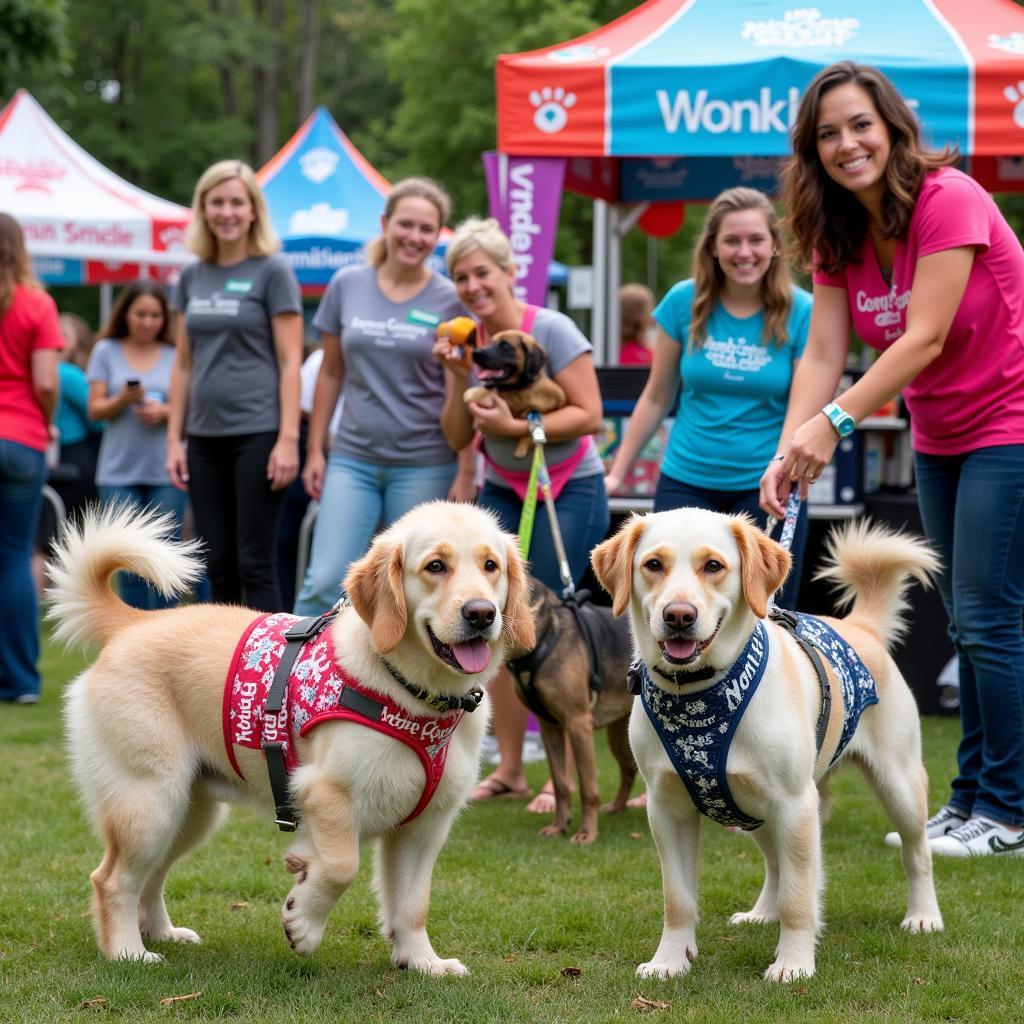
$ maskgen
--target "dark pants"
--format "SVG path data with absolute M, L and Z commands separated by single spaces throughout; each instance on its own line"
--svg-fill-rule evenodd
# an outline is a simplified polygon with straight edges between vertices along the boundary
M 759 508 L 759 493 L 757 489 L 746 491 L 728 491 L 703 488 L 677 480 L 662 473 L 659 479 L 654 498 L 654 511 L 658 512 L 685 507 L 696 507 L 727 514 L 748 513 L 762 530 L 767 523 L 767 514 Z M 803 560 L 808 534 L 808 520 L 807 503 L 803 502 L 791 546 L 792 567 L 784 585 L 776 596 L 777 606 L 790 609 L 795 608 L 798 599 Z
M 249 435 L 214 437 L 190 436 L 188 441 L 189 489 L 197 535 L 205 544 L 207 570 L 214 602 L 243 604 L 261 611 L 279 611 L 281 606 L 278 588 L 276 556 L 278 521 L 283 493 L 271 491 L 266 472 L 269 455 L 276 441 L 276 431 Z

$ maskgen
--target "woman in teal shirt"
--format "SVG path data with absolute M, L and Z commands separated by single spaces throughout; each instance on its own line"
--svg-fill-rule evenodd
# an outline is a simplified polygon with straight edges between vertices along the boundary
M 681 383 L 682 390 L 654 498 L 654 511 L 690 506 L 728 513 L 746 512 L 763 526 L 767 516 L 759 507 L 759 478 L 776 450 L 786 410 L 793 370 L 803 351 L 810 319 L 811 296 L 791 283 L 788 265 L 779 254 L 781 243 L 775 211 L 764 193 L 746 187 L 724 190 L 711 204 L 694 255 L 694 278 L 675 284 L 653 313 L 659 329 L 651 371 L 605 481 L 609 494 L 620 487 L 635 459 L 668 414 Z M 807 528 L 804 509 L 792 544 L 793 568 L 778 601 L 784 608 L 795 605 Z

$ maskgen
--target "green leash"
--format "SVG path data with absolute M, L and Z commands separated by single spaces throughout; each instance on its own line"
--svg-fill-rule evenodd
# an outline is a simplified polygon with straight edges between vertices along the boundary
M 523 559 L 527 559 L 530 547 L 535 518 L 537 499 L 538 480 L 541 469 L 544 465 L 543 444 L 535 443 L 527 491 L 523 504 L 518 531 L 520 552 Z

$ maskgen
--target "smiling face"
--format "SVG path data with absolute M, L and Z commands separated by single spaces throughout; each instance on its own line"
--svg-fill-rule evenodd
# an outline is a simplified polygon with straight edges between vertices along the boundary
M 592 561 L 600 582 L 613 596 L 615 614 L 629 609 L 637 650 L 650 667 L 669 673 L 711 666 L 720 671 L 732 664 L 753 628 L 754 618 L 764 616 L 768 597 L 781 585 L 790 565 L 789 555 L 745 518 L 689 508 L 634 518 L 614 537 L 595 548 Z
M 518 312 L 515 302 L 514 289 L 515 275 L 512 269 L 504 270 L 482 249 L 476 249 L 453 265 L 451 270 L 452 278 L 461 301 L 477 318 L 490 326 L 496 324 L 505 328 L 518 326 Z
M 247 240 L 256 216 L 251 197 L 244 183 L 239 178 L 231 178 L 208 190 L 203 198 L 202 205 L 203 216 L 218 245 L 234 245 Z
M 498 670 L 506 649 L 532 649 L 535 641 L 526 592 L 526 577 L 514 538 L 502 532 L 491 515 L 471 505 L 432 502 L 413 509 L 377 538 L 368 554 L 353 565 L 344 585 L 358 614 L 370 628 L 377 652 L 387 655 L 411 679 L 440 693 L 465 690 L 467 675 L 486 681 Z
M 880 201 L 885 187 L 885 174 L 891 150 L 891 134 L 888 125 L 880 115 L 869 93 L 861 86 L 852 81 L 825 92 L 820 101 L 816 125 L 817 153 L 826 174 L 838 184 L 854 193 L 868 207 Z
M 758 285 L 770 267 L 773 256 L 774 243 L 765 213 L 757 209 L 746 209 L 728 213 L 722 219 L 718 230 L 712 242 L 711 252 L 728 281 L 740 287 L 747 288 Z
M 125 312 L 125 319 L 127 324 L 129 335 L 133 340 L 141 342 L 153 342 L 159 337 L 164 325 L 164 313 L 162 305 L 156 297 L 149 295 L 139 295 L 131 304 Z
M 431 201 L 418 196 L 407 196 L 398 200 L 390 217 L 382 215 L 381 224 L 386 246 L 387 258 L 406 269 L 421 267 L 436 247 L 441 227 L 441 213 Z

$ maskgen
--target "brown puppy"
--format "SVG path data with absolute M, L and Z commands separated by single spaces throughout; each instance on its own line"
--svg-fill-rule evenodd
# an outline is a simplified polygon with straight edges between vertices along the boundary
M 565 754 L 568 736 L 577 766 L 582 808 L 582 822 L 570 841 L 579 844 L 592 843 L 598 835 L 598 811 L 619 812 L 624 808 L 638 770 L 628 743 L 628 722 L 635 698 L 625 688 L 632 647 L 628 622 L 613 615 L 611 609 L 585 601 L 574 610 L 541 582 L 531 578 L 531 600 L 535 616 L 537 644 L 533 651 L 517 656 L 509 663 L 520 699 L 536 713 L 549 762 L 556 803 L 554 821 L 540 831 L 543 836 L 566 835 L 571 815 L 570 777 Z M 612 802 L 600 808 L 593 732 L 607 726 L 609 746 L 620 768 L 620 785 Z M 596 664 L 591 665 L 588 647 L 577 613 L 591 630 Z M 590 685 L 588 666 L 599 674 L 599 690 Z
M 546 372 L 547 355 L 542 346 L 530 335 L 520 330 L 508 330 L 495 334 L 490 345 L 472 350 L 472 360 L 476 364 L 478 385 L 467 389 L 463 395 L 465 403 L 474 402 L 489 407 L 494 404 L 492 392 L 497 392 L 507 403 L 514 416 L 521 418 L 529 411 L 547 413 L 563 407 L 567 401 L 565 392 Z M 520 459 L 527 454 L 532 444 L 530 436 L 525 434 L 516 444 L 515 456 Z
M 284 864 L 296 877 L 281 912 L 286 936 L 295 952 L 309 955 L 321 942 L 329 912 L 357 875 L 361 839 L 378 839 L 374 881 L 382 932 L 392 944 L 392 962 L 433 975 L 468 973 L 460 960 L 439 958 L 426 933 L 432 870 L 450 828 L 479 775 L 480 750 L 488 716 L 487 697 L 478 693 L 498 670 L 508 651 L 535 643 L 523 567 L 514 539 L 501 531 L 492 515 L 470 505 L 433 502 L 419 505 L 378 536 L 367 554 L 352 565 L 345 582 L 352 604 L 297 655 L 295 676 L 307 684 L 292 692 L 279 716 L 265 711 L 260 689 L 242 671 L 268 678 L 281 648 L 272 624 L 292 617 L 264 616 L 243 607 L 199 604 L 146 613 L 125 606 L 108 585 L 115 570 L 130 569 L 172 594 L 199 574 L 194 548 L 169 542 L 167 520 L 125 507 L 89 513 L 81 527 L 66 529 L 53 567 L 52 612 L 59 638 L 70 643 L 88 640 L 101 648 L 95 662 L 69 686 L 65 714 L 72 773 L 107 850 L 93 875 L 93 917 L 100 950 L 109 958 L 159 961 L 143 941 L 199 942 L 195 931 L 172 925 L 164 901 L 164 881 L 175 860 L 202 841 L 223 818 L 223 801 L 250 801 L 271 819 L 274 806 L 260 739 L 273 724 L 298 758 L 286 784 L 302 821 Z M 321 700 L 316 709 L 329 719 L 306 733 L 298 725 L 313 722 L 300 700 Z M 302 694 L 323 671 L 339 685 L 311 697 Z M 256 736 L 255 749 L 238 736 L 241 724 Z M 362 720 L 345 719 L 341 708 L 361 707 Z M 402 736 L 422 739 L 420 755 Z M 390 727 L 381 731 L 364 724 L 364 718 Z M 256 646 L 238 643 L 251 630 Z

